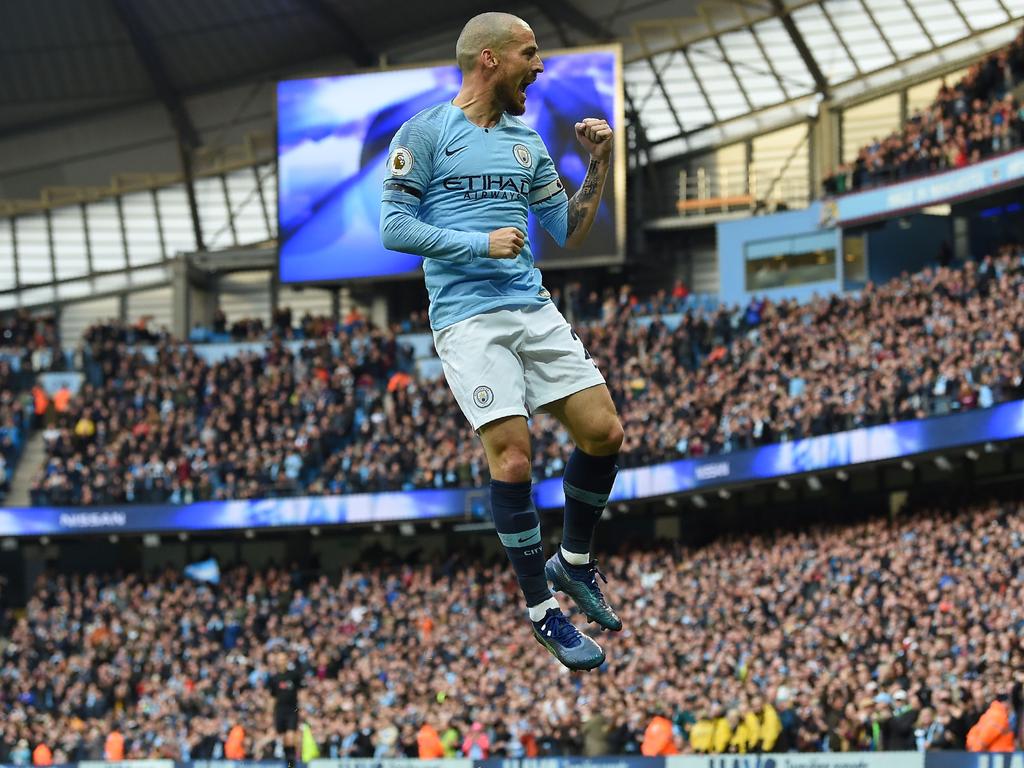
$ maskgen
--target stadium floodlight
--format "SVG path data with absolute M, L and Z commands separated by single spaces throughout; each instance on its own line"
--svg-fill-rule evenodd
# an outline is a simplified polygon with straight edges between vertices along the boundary
M 404 522 L 399 524 L 399 533 L 404 536 L 409 537 L 415 536 L 415 526 L 408 522 Z
M 108 537 L 108 541 L 112 544 L 117 544 L 119 541 L 119 536 L 116 534 L 110 534 Z
M 430 522 L 431 529 L 436 530 L 440 530 L 442 526 L 440 520 L 435 519 Z
M 906 471 L 911 473 L 914 469 L 914 463 L 908 459 L 904 459 L 900 466 Z
M 991 442 L 986 442 L 984 446 L 985 453 L 991 454 L 996 452 L 996 446 Z
M 945 456 L 940 455 L 935 457 L 934 462 L 935 466 L 942 471 L 947 472 L 952 471 L 953 467 L 951 463 Z
M 0 550 L 5 551 L 13 551 L 17 550 L 18 544 L 17 539 L 13 538 L 4 538 L 0 544 Z
M 844 482 L 848 481 L 850 476 L 848 472 L 842 469 L 841 469 L 836 472 L 836 477 L 839 481 Z
M 668 497 L 665 502 L 667 507 L 674 509 L 679 505 L 675 497 Z
M 723 500 L 727 500 L 731 497 L 731 493 L 727 489 L 723 488 L 718 491 L 718 496 Z
M 245 538 L 250 540 L 255 538 L 255 530 L 250 528 L 245 530 L 244 534 Z
M 624 513 L 628 512 L 629 508 L 627 504 L 623 503 L 619 503 L 616 508 L 616 511 L 620 513 Z
M 151 533 L 149 534 L 145 534 L 142 539 L 144 548 L 156 548 L 160 546 L 160 535 Z
M 965 452 L 966 458 L 972 461 L 976 461 L 980 456 L 980 455 L 975 449 L 971 448 Z
M 49 537 L 44 535 L 40 537 L 39 541 L 40 545 L 45 546 L 49 545 L 50 541 Z
M 320 536 L 322 530 L 317 526 L 312 526 L 309 531 L 311 536 L 316 537 Z
M 791 486 L 790 482 L 784 478 L 778 481 L 777 485 L 780 490 L 785 491 L 790 490 Z
M 189 540 L 189 536 L 188 532 L 182 531 L 178 533 L 178 537 L 179 541 L 183 542 L 187 542 Z
M 692 496 L 692 501 L 695 507 L 702 509 L 707 508 L 707 502 L 701 494 L 696 494 Z
M 383 524 L 377 523 L 373 525 L 372 529 L 374 533 L 379 534 L 383 533 L 384 529 Z
M 823 486 L 821 482 L 817 476 L 812 475 L 807 478 L 807 484 L 810 490 L 816 492 L 821 491 Z

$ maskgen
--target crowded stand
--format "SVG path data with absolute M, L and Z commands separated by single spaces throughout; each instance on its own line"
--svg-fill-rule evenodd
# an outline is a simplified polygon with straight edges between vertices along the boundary
M 917 177 L 938 171 L 964 167 L 992 156 L 1024 146 L 1024 108 L 1021 104 L 1021 84 L 1024 80 L 1024 29 L 1011 44 L 972 65 L 962 79 L 953 86 L 942 85 L 934 101 L 929 107 L 916 111 L 900 129 L 886 137 L 860 149 L 854 160 L 840 167 L 823 181 L 825 195 L 834 195 Z
M 621 463 L 624 467 L 715 454 L 887 422 L 936 416 L 1024 397 L 1020 330 L 1024 325 L 1024 248 L 1008 245 L 993 255 L 957 268 L 930 268 L 854 294 L 823 297 L 809 303 L 753 301 L 747 306 L 662 314 L 686 304 L 685 289 L 666 291 L 639 301 L 627 287 L 604 292 L 575 291 L 568 295 L 579 320 L 578 333 L 608 379 L 626 434 Z M 49 454 L 31 489 L 34 505 L 80 505 L 335 494 L 401 489 L 482 486 L 488 479 L 482 449 L 443 381 L 417 377 L 410 350 L 399 341 L 399 327 L 377 330 L 359 316 L 294 350 L 277 339 L 262 353 L 250 352 L 211 364 L 191 347 L 162 340 L 153 359 L 125 343 L 124 328 L 99 325 L 86 333 L 86 384 L 44 432 Z M 532 421 L 535 478 L 559 476 L 572 446 L 567 434 L 548 416 Z
M 489 98 L 467 89 L 466 126 L 439 110 L 386 137 L 428 94 L 410 90 L 334 127 L 317 77 L 311 118 L 282 84 L 270 90 L 208 51 L 184 69 L 176 21 L 112 4 L 131 41 L 169 67 L 176 152 L 167 155 L 141 100 L 121 127 L 116 98 L 101 131 L 72 130 L 80 157 L 46 157 L 57 132 L 25 147 L 41 156 L 9 173 L 11 190 L 41 186 L 41 203 L 11 205 L 0 243 L 13 246 L 10 308 L 46 304 L 47 316 L 11 309 L 0 320 L 0 506 L 0 626 L 0 768 L 11 766 L 312 765 L 317 758 L 384 768 L 403 757 L 519 768 L 590 768 L 634 757 L 701 756 L 645 766 L 739 768 L 749 753 L 760 768 L 994 768 L 997 759 L 947 754 L 1024 751 L 1024 433 L 1003 416 L 1024 403 L 1024 251 L 1017 161 L 1024 157 L 1024 28 L 1002 1 L 977 23 L 953 0 L 966 34 L 935 34 L 903 3 L 931 47 L 905 56 L 893 42 L 920 36 L 859 3 L 879 37 L 847 53 L 855 78 L 821 58 L 820 14 L 847 48 L 829 8 L 773 2 L 762 12 L 705 19 L 722 61 L 693 61 L 685 18 L 666 32 L 657 4 L 544 14 L 544 28 L 647 50 L 665 120 L 632 106 L 647 71 L 613 46 L 579 52 L 616 63 L 607 117 L 561 120 L 590 86 L 549 65 L 555 88 L 529 97 L 568 128 L 504 148 L 498 165 L 456 136 L 482 133 L 516 142 L 504 112 L 473 117 L 505 90 L 521 101 L 539 73 L 537 42 L 466 26 L 455 47 L 463 78 L 479 75 Z M 520 273 L 530 252 L 492 201 L 532 210 L 567 248 L 595 232 L 571 270 L 553 250 L 533 252 L 551 282 L 522 301 L 550 295 L 586 377 L 600 369 L 622 425 L 589 391 L 571 432 L 542 412 L 529 418 L 531 478 L 519 452 L 526 435 L 495 430 L 490 458 L 445 381 L 421 282 L 405 284 L 408 262 L 372 258 L 366 244 L 453 260 L 437 273 L 466 308 L 450 318 L 477 319 L 509 285 L 496 271 L 470 274 L 448 243 Z M 713 197 L 703 168 L 692 200 L 690 166 L 739 152 L 771 181 L 772 210 L 873 188 L 1009 157 L 916 184 L 769 217 L 759 194 Z M 354 34 L 330 2 L 267 11 L 301 32 L 307 15 L 353 65 L 416 58 L 368 14 Z M 744 121 L 809 92 L 833 95 L 791 125 L 743 137 Z M 463 354 L 477 411 L 498 419 L 506 411 L 490 362 Z M 880 119 L 899 94 L 900 128 L 843 157 L 841 137 L 861 137 L 858 114 Z M 920 84 L 1013 37 L 910 115 Z M 245 21 L 178 12 L 214 43 L 223 27 L 243 46 Z M 708 107 L 674 114 L 692 93 L 654 67 L 657 57 L 678 61 Z M 752 112 L 719 113 L 714 86 L 730 73 Z M 311 48 L 252 72 L 299 72 L 323 41 L 306 31 Z M 788 101 L 753 108 L 743 78 L 772 97 L 768 75 Z M 757 42 L 756 67 L 724 44 L 737 32 Z M 596 599 L 622 617 L 621 632 L 601 632 Z M 142 54 L 143 71 L 164 98 L 167 73 Z M 559 655 L 586 646 L 559 609 L 608 656 Z M 564 526 L 544 499 L 547 488 L 565 492 Z M 180 165 L 181 175 L 142 169 L 141 156 Z M 323 497 L 454 488 L 476 491 L 345 498 Z M 379 227 L 372 167 L 387 173 Z M 322 162 L 319 153 L 352 149 L 359 163 Z M 355 260 L 337 275 L 315 272 L 338 255 Z M 764 72 L 761 31 L 779 55 Z M 554 345 L 519 360 L 542 368 Z M 721 291 L 696 295 L 677 275 Z M 110 169 L 111 190 L 85 183 Z M 433 9 L 438 33 L 452 17 Z M 614 472 L 691 459 L 645 472 Z M 430 74 L 431 91 L 451 78 Z
M 693 550 L 665 544 L 629 545 L 602 561 L 609 579 L 606 592 L 625 622 L 623 634 L 602 636 L 615 647 L 613 659 L 594 674 L 571 677 L 536 646 L 525 629 L 508 629 L 520 601 L 514 576 L 503 560 L 469 556 L 466 547 L 432 565 L 383 561 L 340 570 L 225 567 L 219 584 L 193 582 L 172 569 L 145 575 L 42 575 L 22 614 L 5 616 L 0 653 L 0 702 L 7 714 L 0 732 L 0 763 L 20 763 L 43 742 L 57 763 L 103 757 L 112 737 L 123 758 L 295 758 L 295 730 L 307 725 L 322 757 L 416 756 L 429 746 L 444 755 L 511 756 L 700 752 L 976 749 L 981 716 L 1014 720 L 1024 673 L 1021 602 L 1024 589 L 1024 503 L 980 503 L 957 511 L 922 508 L 856 524 L 722 539 Z M 664 718 L 671 727 L 651 730 L 652 718 Z
M 33 414 L 41 415 L 34 406 L 37 391 L 31 391 L 37 373 L 52 370 L 64 370 L 67 366 L 67 360 L 61 349 L 54 315 L 33 316 L 23 309 L 0 321 L 0 502 L 6 497 L 23 444 L 32 426 Z
M 189 340 L 194 343 L 206 343 L 256 341 L 274 337 L 286 340 L 318 339 L 327 337 L 334 329 L 334 324 L 331 318 L 321 315 L 315 316 L 309 313 L 304 314 L 296 324 L 293 320 L 292 308 L 280 307 L 273 310 L 270 325 L 266 326 L 261 318 L 241 318 L 230 323 L 222 309 L 215 310 L 213 320 L 210 326 L 197 325 L 190 334 Z M 358 310 L 354 309 L 348 313 L 343 321 L 342 325 L 354 325 L 362 319 Z

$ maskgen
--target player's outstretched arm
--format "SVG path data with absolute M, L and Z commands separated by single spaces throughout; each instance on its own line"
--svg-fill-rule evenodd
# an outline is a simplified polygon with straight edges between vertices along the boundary
M 382 244 L 388 249 L 425 257 L 463 263 L 475 258 L 487 257 L 489 250 L 489 238 L 487 233 L 465 232 L 433 226 L 417 219 L 418 200 L 413 202 L 385 198 L 381 206 L 380 231 Z
M 425 257 L 464 263 L 474 258 L 515 259 L 524 247 L 525 236 L 519 229 L 512 227 L 501 228 L 488 233 L 467 232 L 437 227 L 419 220 L 416 216 L 417 205 L 409 202 L 385 199 L 381 207 L 380 231 L 382 243 L 388 249 Z
M 579 141 L 590 154 L 591 159 L 584 180 L 575 195 L 570 199 L 568 207 L 565 247 L 570 249 L 579 247 L 585 240 L 594 221 L 610 166 L 612 146 L 612 131 L 607 121 L 595 118 L 586 118 L 575 126 L 576 134 Z

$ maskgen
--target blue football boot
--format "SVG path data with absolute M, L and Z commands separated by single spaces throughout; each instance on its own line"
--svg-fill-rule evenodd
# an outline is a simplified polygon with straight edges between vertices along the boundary
M 599 571 L 596 560 L 592 560 L 589 564 L 578 566 L 566 563 L 559 550 L 545 563 L 545 577 L 559 590 L 566 594 L 573 600 L 589 621 L 596 622 L 604 628 L 613 631 L 620 631 L 623 625 L 620 619 L 607 603 L 597 581 L 598 576 L 607 583 L 607 578 Z
M 605 653 L 594 640 L 579 631 L 559 608 L 550 608 L 541 621 L 532 621 L 534 635 L 541 644 L 564 665 L 572 670 L 590 670 L 598 667 L 605 662 Z

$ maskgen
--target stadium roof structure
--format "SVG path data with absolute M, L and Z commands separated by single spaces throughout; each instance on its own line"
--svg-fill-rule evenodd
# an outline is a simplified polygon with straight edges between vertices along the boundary
M 717 0 L 701 3 L 690 0 L 513 0 L 504 6 L 530 20 L 545 48 L 618 40 L 624 45 L 627 109 L 638 117 L 654 159 L 690 151 L 812 114 L 817 100 L 847 100 L 932 70 L 948 69 L 1008 42 L 1024 15 L 1024 0 Z M 200 136 L 184 104 L 184 97 L 250 81 L 318 69 L 357 68 L 451 58 L 455 32 L 470 15 L 495 7 L 491 2 L 456 0 L 428 4 L 410 0 L 178 0 L 8 0 L 0 5 L 0 52 L 8 77 L 0 79 L 0 137 L 156 99 L 164 103 L 183 144 L 197 147 Z
M 0 60 L 6 77 L 0 78 L 0 142 L 142 106 L 162 104 L 180 151 L 181 173 L 156 173 L 105 188 L 46 188 L 40 200 L 0 200 L 0 310 L 168 284 L 173 253 L 249 245 L 232 236 L 238 208 L 253 220 L 244 228 L 260 242 L 272 242 L 275 198 L 269 104 L 265 112 L 268 135 L 237 148 L 206 145 L 189 100 L 251 83 L 254 99 L 277 78 L 451 59 L 457 32 L 468 17 L 496 6 L 482 0 L 449 0 L 431 5 L 414 0 L 74 0 L 5 0 L 0 6 Z M 1023 0 L 591 0 L 508 0 L 502 6 L 532 23 L 543 50 L 618 41 L 623 49 L 627 117 L 634 129 L 637 162 L 656 162 L 709 149 L 803 122 L 823 108 L 848 106 L 954 70 L 1012 40 L 1024 19 Z M 125 242 L 118 263 L 100 264 L 82 237 L 84 227 L 96 241 Z M 199 207 L 168 186 L 194 177 Z M 154 219 L 159 221 L 153 232 L 133 233 L 131 222 Z M 221 156 L 228 150 L 242 150 L 239 158 Z M 143 258 L 131 239 L 145 244 Z M 199 237 L 201 227 L 219 237 Z M 92 204 L 115 196 L 115 203 Z
M 739 0 L 697 7 L 698 18 L 657 25 L 643 22 L 634 25 L 634 38 L 643 51 L 627 55 L 626 84 L 655 160 L 754 135 L 816 115 L 819 103 L 848 104 L 890 92 L 903 84 L 952 70 L 1008 43 L 1018 33 L 1024 12 L 1021 0 Z

